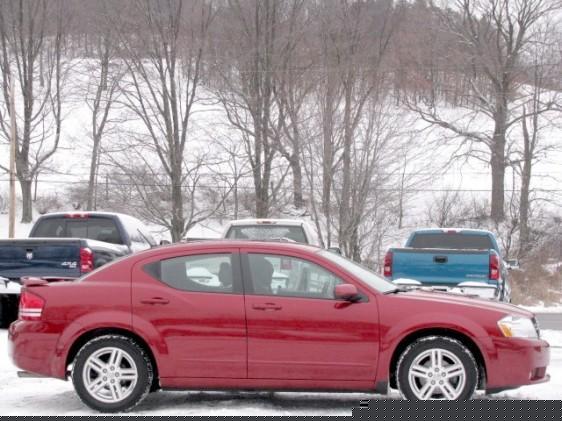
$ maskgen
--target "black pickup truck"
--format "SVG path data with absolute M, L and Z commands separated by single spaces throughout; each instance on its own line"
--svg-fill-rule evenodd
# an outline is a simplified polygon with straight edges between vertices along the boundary
M 21 239 L 0 240 L 0 327 L 5 327 L 17 318 L 17 311 L 21 277 L 35 277 L 58 279 L 77 278 L 117 258 L 156 246 L 156 242 L 144 224 L 131 216 L 115 213 L 93 212 L 76 212 L 72 213 L 56 213 L 44 215 L 37 220 L 30 232 L 29 238 Z

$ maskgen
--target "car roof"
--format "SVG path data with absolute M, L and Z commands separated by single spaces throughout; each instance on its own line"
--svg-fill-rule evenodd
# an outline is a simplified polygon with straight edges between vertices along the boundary
M 277 219 L 263 218 L 261 219 L 245 219 L 235 220 L 228 222 L 229 227 L 230 226 L 259 225 L 269 225 L 267 224 L 276 225 L 301 226 L 306 222 L 302 220 L 286 219 Z
M 295 251 L 309 253 L 315 253 L 321 250 L 321 248 L 311 245 L 300 243 L 277 241 L 264 241 L 242 240 L 220 239 L 219 240 L 197 241 L 176 243 L 159 247 L 152 250 L 164 250 L 173 252 L 174 251 L 200 249 L 200 250 L 229 247 L 236 248 L 242 248 L 269 249 L 273 251 Z

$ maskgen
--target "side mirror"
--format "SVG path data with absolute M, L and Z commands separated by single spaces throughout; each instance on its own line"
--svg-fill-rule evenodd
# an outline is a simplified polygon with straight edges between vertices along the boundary
M 161 246 L 167 245 L 171 244 L 171 242 L 167 240 L 161 240 L 159 244 Z
M 340 284 L 335 286 L 334 293 L 335 299 L 353 302 L 358 301 L 361 297 L 355 285 L 349 284 Z
M 344 255 L 343 254 L 340 248 L 338 247 L 329 247 L 328 250 L 329 251 L 336 254 L 340 255 Z

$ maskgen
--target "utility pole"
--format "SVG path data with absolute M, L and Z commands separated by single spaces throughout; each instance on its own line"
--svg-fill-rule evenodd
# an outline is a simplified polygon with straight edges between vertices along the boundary
M 10 187 L 9 210 L 9 238 L 14 238 L 15 236 L 16 201 L 16 174 L 15 170 L 16 152 L 16 142 L 17 144 L 16 133 L 15 96 L 15 87 L 13 78 L 10 74 L 10 123 L 11 131 L 10 154 Z

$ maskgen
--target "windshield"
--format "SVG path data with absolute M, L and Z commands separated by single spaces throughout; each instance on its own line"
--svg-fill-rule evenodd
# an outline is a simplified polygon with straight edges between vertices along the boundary
M 411 242 L 410 246 L 414 248 L 437 248 L 444 249 L 467 250 L 474 249 L 483 250 L 494 249 L 491 239 L 486 235 L 479 235 L 456 233 L 424 233 L 422 234 L 415 234 Z
M 302 226 L 263 225 L 249 225 L 247 226 L 234 226 L 230 228 L 226 237 L 229 239 L 265 240 L 263 241 L 285 238 L 300 243 L 308 243 L 304 230 Z
M 376 273 L 367 268 L 352 261 L 338 254 L 324 250 L 319 252 L 320 255 L 328 259 L 370 286 L 380 292 L 385 293 L 397 290 L 396 286 Z

